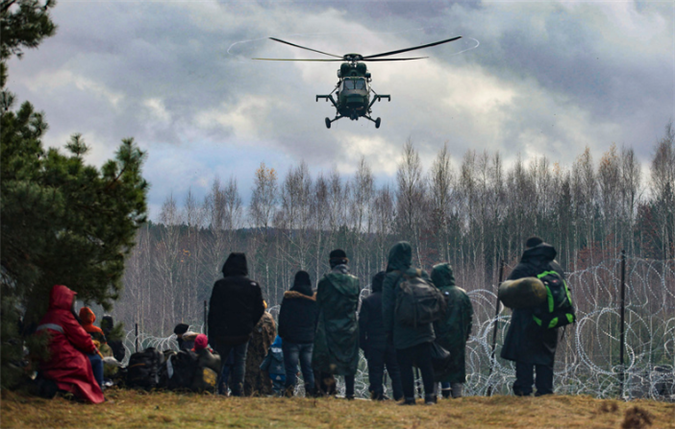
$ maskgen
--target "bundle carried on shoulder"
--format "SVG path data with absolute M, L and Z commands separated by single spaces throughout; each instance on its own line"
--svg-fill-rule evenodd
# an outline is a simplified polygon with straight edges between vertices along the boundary
M 441 291 L 428 281 L 421 276 L 420 270 L 409 270 L 403 274 L 396 291 L 396 295 L 395 312 L 396 318 L 402 325 L 416 327 L 434 322 L 442 317 L 446 309 L 446 301 Z
M 499 287 L 498 292 L 498 298 L 507 308 L 516 309 L 541 306 L 546 300 L 547 294 L 546 289 L 542 281 L 534 277 L 525 277 L 520 279 L 504 281 Z

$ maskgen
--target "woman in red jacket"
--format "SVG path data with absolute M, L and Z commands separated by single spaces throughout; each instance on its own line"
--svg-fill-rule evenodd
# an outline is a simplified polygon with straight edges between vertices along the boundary
M 96 348 L 89 334 L 84 330 L 75 317 L 72 307 L 76 293 L 64 285 L 54 285 L 51 291 L 49 308 L 36 330 L 45 331 L 51 335 L 49 344 L 50 354 L 49 360 L 41 363 L 41 370 L 43 378 L 55 381 L 59 389 L 73 393 L 86 402 L 100 403 L 105 401 L 101 388 L 95 380 L 90 361 L 86 355 L 96 353 Z

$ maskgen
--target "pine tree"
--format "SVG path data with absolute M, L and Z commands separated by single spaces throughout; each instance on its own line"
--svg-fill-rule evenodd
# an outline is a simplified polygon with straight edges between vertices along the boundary
M 19 374 L 17 365 L 22 355 L 22 334 L 30 332 L 47 309 L 50 290 L 54 284 L 64 284 L 77 292 L 79 300 L 98 303 L 108 310 L 119 296 L 125 259 L 133 247 L 136 230 L 146 219 L 146 196 L 148 184 L 141 175 L 141 168 L 145 155 L 130 138 L 124 139 L 115 156 L 99 169 L 85 164 L 84 159 L 88 149 L 80 134 L 74 134 L 66 145 L 67 155 L 54 148 L 44 149 L 41 139 L 48 128 L 42 113 L 36 112 L 30 103 L 24 102 L 18 110 L 13 111 L 14 96 L 5 89 L 5 61 L 12 55 L 20 55 L 22 47 L 35 48 L 39 41 L 55 32 L 48 14 L 54 3 L 29 0 L 9 1 L 4 0 L 0 3 L 2 38 L 0 51 L 2 67 L 2 92 L 0 98 L 0 147 L 2 154 L 0 162 L 0 214 L 2 221 L 0 228 L 0 246 L 2 301 L 2 387 L 8 387 L 15 383 Z

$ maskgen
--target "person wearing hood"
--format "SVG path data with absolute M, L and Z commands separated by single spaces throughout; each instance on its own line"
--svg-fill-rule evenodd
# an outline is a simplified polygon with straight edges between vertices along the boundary
M 409 242 L 403 241 L 394 245 L 390 250 L 388 257 L 387 273 L 383 283 L 382 304 L 382 313 L 385 335 L 393 340 L 400 369 L 404 400 L 400 405 L 415 405 L 413 365 L 417 366 L 421 371 L 425 393 L 425 404 L 432 405 L 436 403 L 434 376 L 431 354 L 432 343 L 435 339 L 434 329 L 432 323 L 408 326 L 396 318 L 396 298 L 399 284 L 403 281 L 404 276 L 413 277 L 417 276 L 429 281 L 429 275 L 424 270 L 412 268 L 412 248 Z
M 41 362 L 40 367 L 41 376 L 45 379 L 54 381 L 58 389 L 72 393 L 86 402 L 98 404 L 106 401 L 101 388 L 94 376 L 91 364 L 87 356 L 97 354 L 97 350 L 91 337 L 79 323 L 73 309 L 76 293 L 64 285 L 54 285 L 50 293 L 49 309 L 37 327 L 37 333 L 47 333 L 49 337 L 49 346 L 50 356 L 48 360 Z
M 285 390 L 286 372 L 284 361 L 283 346 L 283 341 L 281 337 L 277 335 L 274 341 L 269 348 L 267 353 L 260 366 L 260 370 L 266 373 L 273 386 L 274 395 L 280 396 Z
M 283 339 L 282 346 L 286 372 L 285 381 L 286 396 L 292 396 L 297 383 L 298 361 L 302 371 L 305 388 L 305 395 L 310 396 L 314 394 L 314 376 L 312 366 L 312 358 L 318 311 L 316 300 L 316 295 L 312 290 L 310 277 L 307 272 L 302 270 L 295 273 L 294 283 L 290 290 L 285 292 L 282 301 L 279 314 L 279 337 Z
M 396 356 L 396 352 L 391 338 L 387 339 L 384 330 L 382 315 L 382 287 L 386 272 L 380 271 L 371 280 L 371 294 L 362 301 L 359 317 L 360 346 L 363 351 L 368 363 L 368 369 L 371 397 L 375 400 L 384 400 L 383 378 L 385 366 L 390 377 L 394 399 L 398 401 L 403 398 L 403 394 L 399 368 Z
M 233 354 L 234 363 L 230 388 L 234 396 L 242 396 L 245 376 L 246 357 L 249 339 L 253 330 L 265 311 L 261 289 L 258 283 L 248 278 L 248 272 L 245 254 L 233 252 L 229 256 L 222 269 L 223 278 L 215 282 L 209 303 L 208 324 L 208 330 L 211 344 L 221 357 L 224 365 L 231 351 Z M 224 384 L 219 382 L 219 387 Z
M 202 392 L 213 392 L 216 390 L 217 376 L 221 370 L 221 359 L 219 355 L 214 353 L 208 346 L 208 337 L 204 334 L 200 333 L 195 338 L 193 351 L 197 356 L 197 370 L 191 386 L 191 391 Z
M 446 367 L 440 371 L 435 367 L 435 373 L 436 381 L 441 381 L 443 397 L 448 398 L 451 393 L 453 398 L 461 397 L 463 385 L 466 380 L 465 360 L 466 344 L 472 329 L 473 308 L 470 299 L 463 288 L 456 287 L 452 266 L 448 263 L 442 263 L 433 267 L 431 278 L 434 284 L 445 296 L 447 307 L 443 318 L 433 323 L 436 336 L 436 342 L 450 353 L 450 359 Z
M 94 324 L 96 317 L 94 313 L 90 308 L 85 306 L 80 309 L 79 314 L 79 320 L 84 330 L 91 336 L 97 351 L 96 353 L 88 355 L 88 357 L 91 363 L 95 378 L 99 385 L 103 388 L 104 376 L 104 370 L 102 349 L 102 345 L 106 345 L 106 338 L 101 328 L 95 326 Z M 109 348 L 106 352 L 110 352 Z
M 348 399 L 354 399 L 354 389 L 355 377 L 359 360 L 359 337 L 357 317 L 357 310 L 360 292 L 359 280 L 354 276 L 349 274 L 348 259 L 345 252 L 339 248 L 331 252 L 329 256 L 331 271 L 322 277 L 318 284 L 317 295 L 316 299 L 319 311 L 318 320 L 312 359 L 313 367 L 320 373 L 344 376 L 346 388 L 344 396 Z
M 505 359 L 515 361 L 516 371 L 516 379 L 513 385 L 513 393 L 518 396 L 529 396 L 533 391 L 533 384 L 535 384 L 537 396 L 553 393 L 553 367 L 558 338 L 557 329 L 543 329 L 536 324 L 533 318 L 533 307 L 527 308 L 513 309 L 510 323 L 501 353 L 501 357 Z M 509 275 L 507 280 L 514 280 L 526 277 L 534 277 L 545 271 L 555 271 L 562 277 L 564 273 L 562 268 L 555 260 L 557 253 L 554 247 L 546 243 L 539 237 L 531 237 L 526 240 L 524 252 L 519 263 Z M 536 383 L 533 377 L 536 369 Z

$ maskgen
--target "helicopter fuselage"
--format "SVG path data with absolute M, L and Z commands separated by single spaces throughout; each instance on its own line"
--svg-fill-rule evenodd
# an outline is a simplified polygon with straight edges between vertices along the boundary
M 353 120 L 368 113 L 369 113 L 370 90 L 368 82 L 365 77 L 348 77 L 343 79 L 338 83 L 337 94 L 338 113 L 343 116 L 349 117 Z

